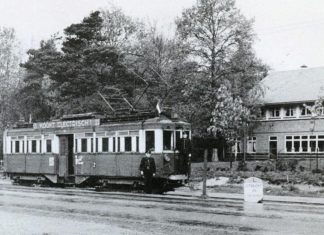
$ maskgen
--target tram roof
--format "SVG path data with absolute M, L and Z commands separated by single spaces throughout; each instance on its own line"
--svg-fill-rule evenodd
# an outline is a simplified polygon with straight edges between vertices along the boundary
M 63 124 L 63 122 L 71 122 L 75 121 L 76 122 L 89 121 L 94 125 L 96 119 L 99 126 L 104 125 L 115 124 L 113 125 L 124 124 L 139 123 L 151 125 L 150 124 L 166 124 L 175 125 L 173 124 L 182 125 L 190 125 L 189 123 L 181 120 L 177 118 L 173 118 L 167 114 L 163 113 L 157 117 L 157 114 L 152 112 L 142 112 L 140 113 L 133 113 L 128 115 L 112 116 L 104 116 L 100 114 L 92 113 L 81 114 L 65 115 L 61 119 L 53 120 L 46 122 L 24 123 L 16 123 L 16 125 L 8 129 L 31 129 L 48 128 L 52 128 L 56 129 L 58 126 L 53 124 Z M 60 128 L 69 127 L 73 127 L 66 125 L 61 125 Z M 45 126 L 47 127 L 40 127 Z

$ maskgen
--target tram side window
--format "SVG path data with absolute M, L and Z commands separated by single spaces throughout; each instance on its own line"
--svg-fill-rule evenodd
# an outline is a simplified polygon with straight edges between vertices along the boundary
M 102 152 L 108 152 L 109 150 L 109 138 L 102 138 Z
M 15 153 L 19 153 L 20 151 L 20 147 L 19 149 L 20 145 L 20 141 L 15 141 Z
M 120 152 L 120 137 L 118 137 L 117 140 L 117 152 Z
M 172 148 L 172 131 L 163 131 L 163 150 L 171 150 Z
M 136 136 L 136 152 L 139 152 L 139 136 Z
M 46 139 L 46 152 L 48 153 L 52 152 L 52 140 L 48 139 L 47 141 Z
M 37 141 L 36 140 L 32 140 L 31 152 L 34 153 L 38 152 L 37 151 Z
M 87 152 L 87 140 L 88 139 L 85 138 L 81 139 L 81 152 Z
M 154 131 L 146 131 L 146 151 L 149 150 L 155 149 L 155 140 Z
M 126 137 L 124 138 L 125 142 L 124 140 L 125 144 L 125 149 L 124 147 L 125 151 L 126 152 L 131 152 L 132 148 L 132 138 L 130 137 Z

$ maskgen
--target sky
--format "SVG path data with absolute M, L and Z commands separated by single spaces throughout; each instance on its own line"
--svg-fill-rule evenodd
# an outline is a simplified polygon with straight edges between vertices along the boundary
M 257 36 L 254 47 L 257 56 L 270 66 L 272 70 L 278 71 L 296 69 L 303 65 L 310 67 L 324 66 L 324 0 L 237 0 L 237 6 L 247 18 L 254 18 L 254 30 Z M 102 8 L 120 7 L 126 15 L 132 16 L 157 25 L 162 32 L 168 33 L 174 29 L 174 19 L 181 14 L 182 10 L 195 4 L 197 0 L 0 0 L 0 27 L 13 27 L 16 31 L 17 37 L 20 42 L 22 54 L 29 48 L 37 48 L 41 39 L 47 39 L 53 34 L 59 32 L 71 24 L 79 22 L 92 11 Z

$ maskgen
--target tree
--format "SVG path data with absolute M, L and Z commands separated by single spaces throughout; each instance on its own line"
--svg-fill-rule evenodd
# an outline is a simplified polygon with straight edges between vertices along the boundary
M 224 90 L 224 85 L 228 91 L 226 95 L 230 95 L 233 100 L 241 100 L 243 108 L 250 108 L 251 102 L 251 98 L 250 91 L 258 87 L 258 83 L 266 74 L 267 68 L 255 55 L 252 49 L 252 45 L 254 37 L 252 29 L 252 20 L 247 20 L 235 6 L 235 0 L 198 0 L 197 4 L 191 8 L 187 9 L 182 13 L 182 17 L 176 20 L 178 36 L 187 46 L 190 58 L 197 63 L 198 69 L 193 79 L 188 79 L 188 83 L 184 90 L 184 93 L 191 107 L 188 111 L 196 115 L 194 126 L 198 127 L 195 133 L 206 133 L 206 128 L 212 123 L 223 121 L 217 120 L 218 116 L 213 115 L 214 109 L 222 102 L 222 94 L 217 94 Z M 223 110 L 229 110 L 232 108 L 224 106 Z M 223 106 L 231 103 L 226 102 Z
M 14 29 L 10 28 L 0 28 L 0 121 L 1 123 L 0 128 L 2 129 L 10 123 L 14 122 L 19 119 L 19 114 L 17 105 L 16 101 L 14 97 L 15 92 L 19 85 L 22 76 L 22 72 L 19 66 L 20 59 L 19 48 L 19 44 L 16 38 Z
M 123 13 L 121 9 L 117 8 L 113 8 L 111 9 L 101 9 L 102 26 L 101 33 L 105 39 L 104 43 L 108 46 L 114 48 L 120 52 L 118 53 L 132 53 L 134 46 L 138 40 L 139 37 L 142 37 L 145 32 L 144 24 L 131 18 L 131 17 L 127 16 Z
M 26 85 L 22 90 L 25 99 L 22 105 L 29 103 L 36 106 L 31 110 L 35 110 L 34 117 L 38 120 L 48 119 L 49 117 L 58 116 L 68 113 L 75 113 L 96 111 L 101 112 L 108 110 L 105 104 L 98 94 L 105 94 L 111 98 L 133 97 L 133 82 L 134 78 L 132 74 L 128 72 L 122 64 L 124 57 L 112 44 L 114 39 L 110 40 L 104 32 L 103 27 L 103 22 L 100 12 L 96 11 L 83 19 L 82 22 L 68 26 L 64 31 L 65 36 L 63 39 L 54 37 L 46 42 L 42 42 L 40 49 L 28 51 L 29 57 L 27 62 L 22 65 L 27 71 L 25 79 Z M 115 100 L 116 105 L 119 106 L 120 100 Z M 58 45 L 61 45 L 60 50 L 57 50 Z
M 20 66 L 25 69 L 25 74 L 23 83 L 16 95 L 16 99 L 19 100 L 20 110 L 26 121 L 31 117 L 34 121 L 43 121 L 47 120 L 51 117 L 55 116 L 58 105 L 55 101 L 56 92 L 50 88 L 52 83 L 49 76 L 54 73 L 56 62 L 61 55 L 61 54 L 56 47 L 56 38 L 52 37 L 49 41 L 41 41 L 39 49 L 32 49 L 27 52 L 29 57 L 27 61 Z
M 172 108 L 177 103 L 181 96 L 181 92 L 187 71 L 185 69 L 185 62 L 186 54 L 183 53 L 181 44 L 173 38 L 167 38 L 157 31 L 156 27 L 151 27 L 142 34 L 137 40 L 136 44 L 134 44 L 133 52 L 127 58 L 127 67 L 130 68 L 147 82 L 149 86 L 142 103 L 146 103 L 146 106 L 153 107 L 160 101 L 164 106 Z

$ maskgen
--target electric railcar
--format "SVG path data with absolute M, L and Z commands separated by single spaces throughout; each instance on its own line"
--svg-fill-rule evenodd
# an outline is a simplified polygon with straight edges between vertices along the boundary
M 156 171 L 155 182 L 160 185 L 175 185 L 187 180 L 190 167 L 184 166 L 189 162 L 184 160 L 182 155 L 176 150 L 180 143 L 184 132 L 191 136 L 190 123 L 164 116 L 150 116 L 142 117 L 136 116 L 119 119 L 101 117 L 91 114 L 65 116 L 61 119 L 48 122 L 30 124 L 5 130 L 3 139 L 4 167 L 6 174 L 17 183 L 26 182 L 50 182 L 54 184 L 73 184 L 78 185 L 90 182 L 95 185 L 118 184 L 142 184 L 139 168 L 141 159 L 145 154 L 146 150 L 151 149 L 156 163 Z

